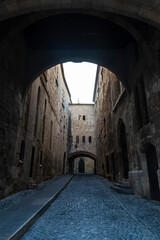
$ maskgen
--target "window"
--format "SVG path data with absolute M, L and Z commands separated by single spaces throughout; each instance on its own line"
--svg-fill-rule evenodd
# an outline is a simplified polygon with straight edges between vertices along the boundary
M 79 143 L 79 136 L 76 136 L 76 143 Z
M 47 104 L 47 100 L 45 100 L 44 108 L 43 119 L 42 133 L 42 144 L 44 141 L 44 137 L 45 127 L 46 113 Z
M 31 97 L 31 93 L 32 87 L 30 87 L 30 88 L 27 95 L 26 100 L 25 108 L 24 119 L 24 127 L 27 131 L 28 122 L 30 107 Z
M 86 118 L 85 115 L 83 115 L 83 119 L 85 122 Z
M 40 165 L 42 165 L 43 153 L 43 151 L 40 151 Z
M 82 118 L 81 114 L 80 116 L 79 114 L 79 120 L 83 119 Z
M 44 71 L 43 76 L 45 80 L 46 83 L 47 81 L 47 72 L 45 73 Z
M 70 136 L 69 138 L 69 142 L 73 142 L 73 136 Z
M 49 147 L 51 150 L 52 144 L 52 136 L 53 126 L 53 122 L 51 120 L 50 127 L 50 136 Z
M 85 143 L 85 136 L 82 137 L 82 142 Z
M 92 143 L 92 138 L 93 137 L 89 136 L 89 143 Z
M 23 139 L 21 143 L 20 156 L 20 160 L 23 161 L 24 159 L 25 147 L 25 143 Z
M 30 172 L 29 176 L 32 177 L 33 173 L 34 162 L 35 148 L 33 145 L 32 150 L 31 159 L 30 168 Z
M 56 78 L 56 85 L 58 88 L 58 80 Z
M 136 113 L 138 129 L 139 129 L 149 123 L 148 109 L 147 104 L 145 90 L 144 85 L 142 77 L 141 79 L 138 83 L 136 87 L 134 92 L 135 98 L 135 103 Z
M 34 131 L 34 135 L 36 138 L 37 133 L 38 119 L 39 110 L 40 98 L 40 86 L 38 89 L 37 99 L 36 110 L 35 120 Z

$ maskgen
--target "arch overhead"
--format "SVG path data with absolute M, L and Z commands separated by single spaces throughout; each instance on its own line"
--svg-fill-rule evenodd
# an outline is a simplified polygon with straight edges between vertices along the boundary
M 90 1 L 89 5 L 80 0 L 77 4 L 73 1 L 69 2 L 53 1 L 22 1 L 21 5 L 14 1 L 14 5 L 8 1 L 0 2 L 0 11 L 4 10 L 0 16 L 4 21 L 0 22 L 2 48 L 0 48 L 1 57 L 7 58 L 5 62 L 11 62 L 13 58 L 15 64 L 11 63 L 7 65 L 7 72 L 15 76 L 22 96 L 30 84 L 35 79 L 43 72 L 49 68 L 57 64 L 69 61 L 73 61 L 77 62 L 86 61 L 92 62 L 105 67 L 117 75 L 118 78 L 122 81 L 124 86 L 129 90 L 132 88 L 132 80 L 130 81 L 134 71 L 137 72 L 136 68 L 141 58 L 146 59 L 146 63 L 151 67 L 153 63 L 152 55 L 147 40 L 154 34 L 155 28 L 147 24 L 152 23 L 152 19 L 146 19 L 143 12 L 139 13 L 140 8 L 140 4 L 132 3 L 128 3 L 124 5 L 118 1 L 100 1 L 97 6 L 94 1 Z M 6 56 L 6 51 L 9 52 L 11 57 Z M 148 7 L 141 3 L 145 10 Z M 137 12 L 133 12 L 137 7 Z M 147 22 L 144 25 L 143 21 Z
M 110 1 L 109 0 L 103 1 L 105 0 L 99 0 L 97 3 L 93 0 L 84 1 L 82 0 L 77 1 L 71 0 L 72 1 L 64 0 L 56 0 L 52 1 L 48 0 L 42 1 L 44 0 L 33 0 L 35 1 L 21 0 L 21 3 L 17 0 L 12 1 L 8 0 L 1 0 L 0 5 L 0 20 L 5 20 L 9 18 L 26 14 L 31 13 L 35 13 L 43 11 L 49 11 L 47 10 L 58 11 L 62 10 L 69 11 L 67 10 L 78 11 L 82 11 L 86 10 L 87 11 L 91 10 L 94 11 L 98 9 L 99 11 L 115 13 L 130 17 L 137 19 L 140 19 L 151 24 L 156 24 L 156 25 L 160 23 L 160 17 L 159 19 L 160 12 L 160 8 L 159 3 L 155 0 L 150 0 L 146 1 L 142 0 L 136 1 L 133 0 L 129 1 L 114 0 Z
M 96 161 L 96 155 L 92 153 L 84 151 L 76 151 L 78 152 L 74 152 L 68 155 L 68 160 L 71 161 L 75 159 L 75 158 L 82 157 L 82 156 L 90 158 L 95 161 Z

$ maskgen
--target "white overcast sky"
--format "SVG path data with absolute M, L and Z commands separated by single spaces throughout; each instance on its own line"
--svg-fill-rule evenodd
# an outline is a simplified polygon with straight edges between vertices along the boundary
M 63 64 L 65 77 L 71 94 L 72 103 L 82 103 L 93 103 L 92 98 L 93 100 L 93 93 L 95 81 L 96 73 L 97 69 L 97 65 L 95 64 L 85 62 L 79 63 L 68 62 Z

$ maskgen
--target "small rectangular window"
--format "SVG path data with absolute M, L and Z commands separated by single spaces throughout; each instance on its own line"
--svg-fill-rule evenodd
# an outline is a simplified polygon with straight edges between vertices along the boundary
M 70 142 L 73 142 L 73 136 L 70 136 L 69 139 Z
M 85 115 L 83 115 L 83 120 L 86 120 Z
M 79 136 L 76 136 L 76 143 L 79 143 Z
M 85 143 L 85 136 L 82 137 L 82 142 Z
M 79 115 L 79 119 L 80 121 L 82 117 L 80 116 L 82 115 Z
M 52 147 L 52 143 L 53 129 L 53 122 L 51 120 L 50 125 L 50 135 L 49 146 L 50 150 Z
M 56 85 L 58 88 L 58 80 L 56 78 Z
M 89 143 L 93 142 L 92 141 L 92 137 L 90 135 L 89 137 Z

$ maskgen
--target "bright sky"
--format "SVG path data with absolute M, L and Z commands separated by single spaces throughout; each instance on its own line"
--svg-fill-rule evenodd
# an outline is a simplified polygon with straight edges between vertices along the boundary
M 95 64 L 90 63 L 86 62 L 78 63 L 68 62 L 63 64 L 65 76 L 71 95 L 72 103 L 82 103 L 93 103 L 92 98 L 93 100 L 93 95 L 95 80 L 97 68 L 97 65 Z

